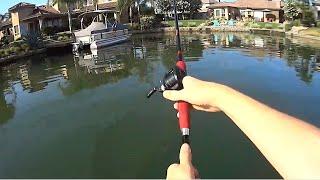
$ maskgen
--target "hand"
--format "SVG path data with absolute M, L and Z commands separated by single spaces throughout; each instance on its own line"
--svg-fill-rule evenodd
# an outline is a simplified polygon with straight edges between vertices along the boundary
M 172 101 L 184 101 L 190 103 L 194 109 L 203 111 L 212 112 L 216 112 L 221 111 L 216 100 L 215 102 L 215 98 L 218 97 L 218 93 L 223 89 L 223 86 L 219 84 L 202 81 L 189 76 L 185 76 L 187 77 L 184 77 L 183 82 L 184 89 L 177 91 L 168 90 L 164 91 L 163 96 L 167 99 L 171 100 Z M 177 109 L 177 104 L 175 104 L 175 108 Z
M 190 146 L 188 144 L 184 144 L 181 146 L 179 158 L 180 158 L 180 164 L 174 164 L 170 165 L 167 171 L 167 178 L 165 179 L 172 180 L 170 179 L 183 180 L 194 179 L 199 177 L 199 174 L 197 170 L 193 167 L 192 162 L 192 155 Z

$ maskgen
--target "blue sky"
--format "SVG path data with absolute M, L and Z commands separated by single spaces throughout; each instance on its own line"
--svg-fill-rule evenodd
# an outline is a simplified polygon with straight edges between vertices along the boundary
M 47 0 L 0 0 L 0 14 L 2 14 L 6 13 L 9 8 L 20 2 L 26 2 L 34 4 L 39 5 L 47 4 Z
M 42 5 L 47 4 L 47 0 L 0 0 L 0 14 L 2 14 L 6 13 L 9 8 L 20 2 L 26 2 L 38 5 Z M 223 0 L 226 1 L 235 1 L 233 0 Z

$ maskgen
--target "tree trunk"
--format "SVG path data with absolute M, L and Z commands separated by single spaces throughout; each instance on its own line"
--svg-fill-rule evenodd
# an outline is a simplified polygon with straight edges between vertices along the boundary
M 68 4 L 67 2 L 67 6 L 66 4 L 67 8 L 68 20 L 69 28 L 70 34 L 72 31 L 72 27 L 71 14 L 70 9 Z

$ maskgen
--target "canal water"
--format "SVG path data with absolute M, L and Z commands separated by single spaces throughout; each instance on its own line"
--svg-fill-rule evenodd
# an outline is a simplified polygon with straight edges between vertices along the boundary
M 87 52 L 75 56 L 57 51 L 51 55 L 43 55 L 34 57 L 1 67 L 0 86 L 1 91 L 0 102 L 0 178 L 165 178 L 167 166 L 177 161 L 180 144 L 180 135 L 176 120 L 176 113 L 172 107 L 173 103 L 164 100 L 159 93 L 151 99 L 146 99 L 146 93 L 161 80 L 164 73 L 175 64 L 175 37 L 171 35 L 153 35 L 133 36 L 129 42 L 95 52 Z M 213 35 L 184 35 L 182 39 L 189 74 L 201 79 L 226 84 L 269 105 L 320 127 L 319 117 L 320 91 L 320 48 L 312 47 L 281 37 L 275 37 L 247 34 L 215 34 Z M 203 178 L 281 178 L 278 174 L 244 134 L 222 113 L 192 112 L 192 146 L 194 163 Z

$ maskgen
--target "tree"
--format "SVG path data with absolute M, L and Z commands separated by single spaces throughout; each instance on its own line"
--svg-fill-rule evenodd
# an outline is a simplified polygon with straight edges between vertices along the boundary
M 53 0 L 52 3 L 53 5 L 58 4 L 64 4 L 66 6 L 68 17 L 69 31 L 72 32 L 72 25 L 71 14 L 70 5 L 73 4 L 78 3 L 76 2 L 84 1 L 82 0 Z
M 177 0 L 177 11 L 182 13 L 182 16 L 184 20 L 185 18 L 185 14 L 188 13 L 189 13 L 191 18 L 192 18 L 194 14 L 198 12 L 199 9 L 200 11 L 200 9 L 202 5 L 202 4 L 201 0 Z
M 299 11 L 298 2 L 297 4 L 296 0 L 286 0 L 285 2 L 284 11 L 285 17 L 287 20 L 292 21 L 296 19 L 299 15 Z
M 117 9 L 119 12 L 120 16 L 122 15 L 124 11 L 125 11 L 133 4 L 134 0 L 118 0 L 117 3 Z
M 165 14 L 166 17 L 168 17 L 169 12 L 172 11 L 172 6 L 170 2 L 170 0 L 157 0 L 156 3 L 157 8 L 160 12 L 161 14 Z
M 188 0 L 190 5 L 189 6 L 190 17 L 192 18 L 195 13 L 196 13 L 201 9 L 202 5 L 202 1 L 200 0 Z

